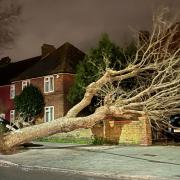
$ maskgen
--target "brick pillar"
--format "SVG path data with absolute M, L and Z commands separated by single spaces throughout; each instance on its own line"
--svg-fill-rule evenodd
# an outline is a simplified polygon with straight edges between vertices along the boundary
M 139 121 L 141 121 L 142 125 L 142 136 L 141 134 L 142 138 L 140 146 L 141 145 L 146 145 L 144 146 L 151 145 L 152 145 L 152 136 L 151 129 L 151 125 L 147 117 L 143 116 L 145 117 L 139 117 Z

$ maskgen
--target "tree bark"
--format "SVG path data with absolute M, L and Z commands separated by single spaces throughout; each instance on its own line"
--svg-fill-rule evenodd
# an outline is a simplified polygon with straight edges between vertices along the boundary
M 3 151 L 10 150 L 14 147 L 37 138 L 43 137 L 55 134 L 57 133 L 68 132 L 72 131 L 76 129 L 85 128 L 91 128 L 97 121 L 102 120 L 104 119 L 109 110 L 106 106 L 99 108 L 95 113 L 89 116 L 83 117 L 63 117 L 50 122 L 45 123 L 28 127 L 14 131 L 4 135 L 0 140 L 0 150 Z
M 95 113 L 85 117 L 63 117 L 50 122 L 45 123 L 28 127 L 11 132 L 4 135 L 0 140 L 0 151 L 7 151 L 13 149 L 13 147 L 17 146 L 35 139 L 38 138 L 47 136 L 52 135 L 57 133 L 68 132 L 78 129 L 82 128 L 87 129 L 93 127 L 98 121 L 107 119 L 105 118 L 110 115 L 111 117 L 116 116 L 121 117 L 127 119 L 131 119 L 134 117 L 144 116 L 146 114 L 142 111 L 140 111 L 126 110 L 122 108 L 114 106 L 102 106 L 98 108 L 97 108 L 95 112 Z

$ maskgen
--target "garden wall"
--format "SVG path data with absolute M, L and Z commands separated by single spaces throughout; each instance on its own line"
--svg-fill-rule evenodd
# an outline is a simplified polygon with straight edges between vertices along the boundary
M 100 123 L 100 124 L 95 125 L 92 129 L 92 132 L 95 137 L 103 140 L 106 142 L 114 144 L 131 144 L 146 145 L 150 145 L 152 144 L 152 140 L 151 129 L 149 121 L 144 117 L 139 117 L 138 120 L 134 121 L 126 120 L 113 120 L 109 119 Z

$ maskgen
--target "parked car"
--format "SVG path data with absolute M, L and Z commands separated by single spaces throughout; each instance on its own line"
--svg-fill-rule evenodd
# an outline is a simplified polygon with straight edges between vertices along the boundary
M 176 114 L 178 115 L 171 116 L 169 123 L 174 127 L 171 128 L 171 132 L 174 133 L 180 133 L 180 114 Z
M 177 141 L 180 141 L 180 114 L 176 114 L 178 115 L 174 115 L 170 117 L 169 124 L 171 125 L 168 129 L 168 134 L 169 134 L 168 136 L 173 139 Z

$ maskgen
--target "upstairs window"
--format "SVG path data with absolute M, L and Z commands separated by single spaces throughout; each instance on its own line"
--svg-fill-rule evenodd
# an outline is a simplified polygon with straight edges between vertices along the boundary
M 13 85 L 10 85 L 10 99 L 14 99 L 15 95 L 15 84 L 11 84 Z
M 49 122 L 53 120 L 54 120 L 54 106 L 46 106 L 45 109 L 44 118 L 44 122 Z
M 30 85 L 30 80 L 23 80 L 22 83 L 22 90 L 29 85 Z
M 10 113 L 10 122 L 13 123 L 14 123 L 15 119 L 15 110 L 11 110 Z
M 44 77 L 44 91 L 45 93 L 54 92 L 54 76 L 48 76 Z

